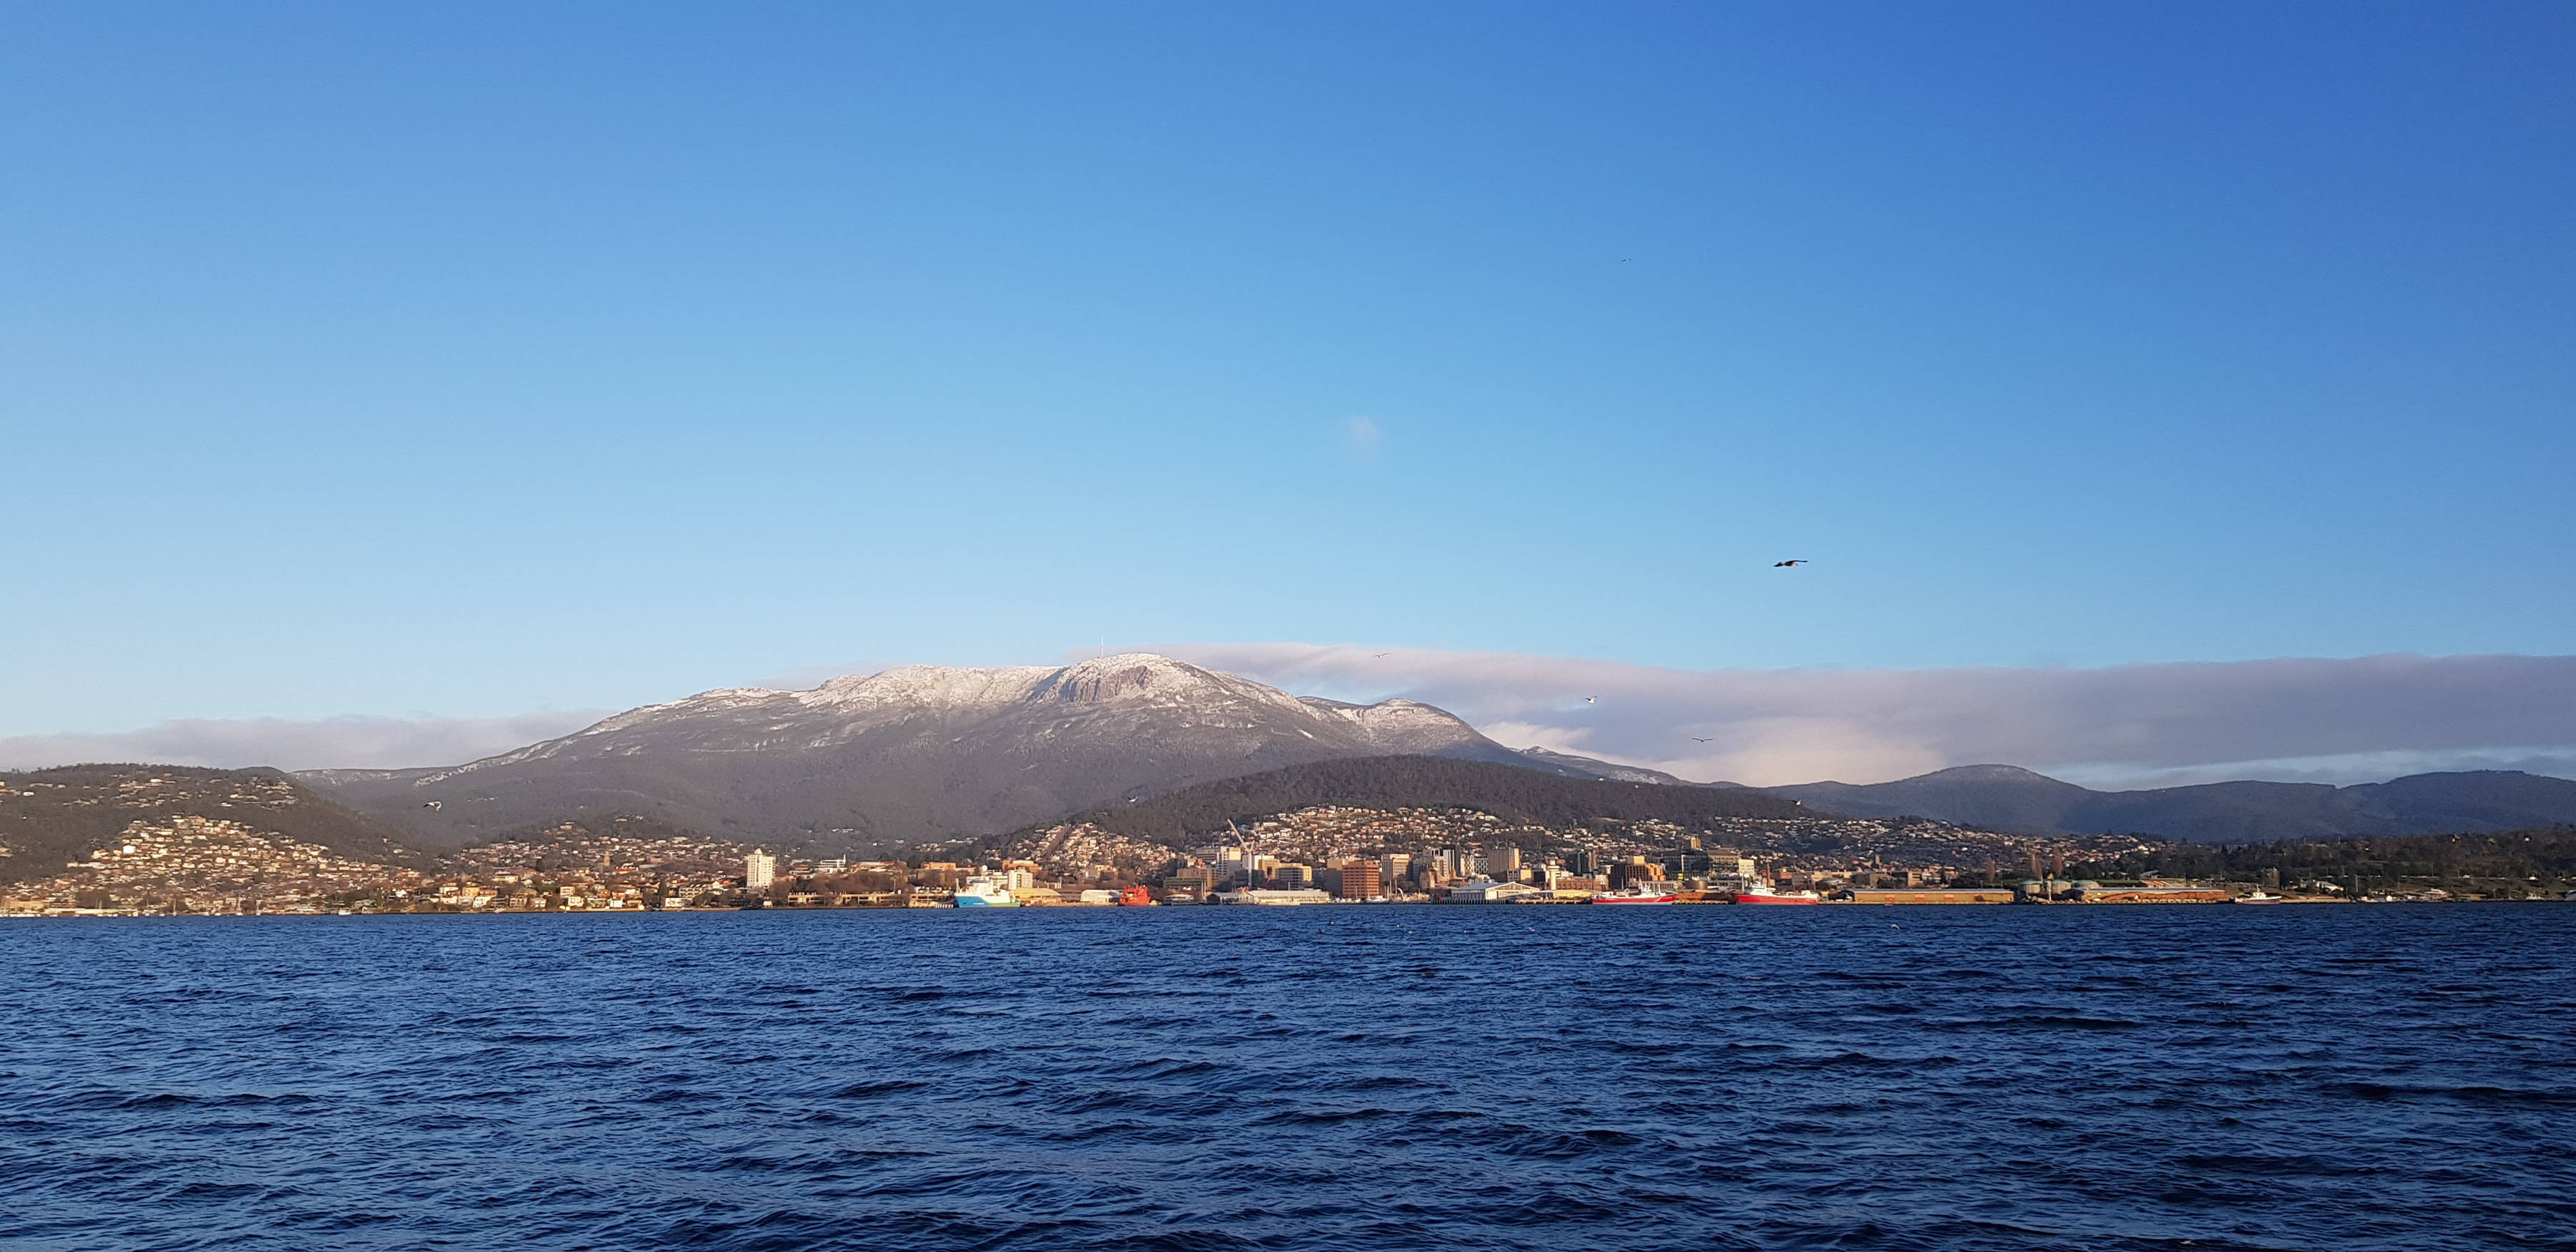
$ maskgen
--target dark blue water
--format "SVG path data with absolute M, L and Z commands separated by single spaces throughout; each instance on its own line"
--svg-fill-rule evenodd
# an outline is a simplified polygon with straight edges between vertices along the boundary
M 0 1248 L 454 1248 L 2467 1248 L 2576 1246 L 2576 906 L 2249 909 L 1249 908 L 623 916 L 71 920 L 0 923 Z

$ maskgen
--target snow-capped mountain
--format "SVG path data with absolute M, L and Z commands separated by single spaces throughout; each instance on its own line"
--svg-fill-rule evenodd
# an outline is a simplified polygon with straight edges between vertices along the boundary
M 410 823 L 431 841 L 455 842 L 543 820 L 607 812 L 640 813 L 754 840 L 862 847 L 994 833 L 1073 810 L 1296 763 L 1345 757 L 1420 754 L 1502 762 L 1574 776 L 1600 776 L 1578 757 L 1537 758 L 1502 747 L 1443 709 L 1400 699 L 1365 705 L 1294 696 L 1252 681 L 1151 654 L 1127 654 L 1061 667 L 960 668 L 917 666 L 834 679 L 810 690 L 724 689 L 618 714 L 576 733 L 464 765 L 400 771 L 317 771 L 302 777 L 347 805 Z

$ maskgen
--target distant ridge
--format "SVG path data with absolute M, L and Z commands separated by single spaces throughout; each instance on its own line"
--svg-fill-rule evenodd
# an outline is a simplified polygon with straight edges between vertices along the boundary
M 1085 810 L 1145 801 L 1204 784 L 1316 762 L 1401 756 L 1453 758 L 1579 782 L 1609 781 L 1701 793 L 1756 793 L 1729 783 L 1694 783 L 1657 770 L 1539 748 L 1509 749 L 1441 708 L 1397 698 L 1366 705 L 1290 694 L 1257 682 L 1152 654 L 1124 654 L 1057 667 L 906 667 L 833 679 L 809 690 L 721 689 L 614 715 L 575 733 L 469 763 L 424 769 L 307 771 L 296 780 L 397 831 L 403 844 L 436 852 L 536 824 L 624 813 L 752 844 L 853 853 L 980 839 Z M 2417 775 L 2363 786 L 2245 782 L 2105 793 L 2012 766 L 1986 763 L 1871 786 L 1824 782 L 1759 790 L 1805 804 L 1804 812 L 1885 818 L 1913 815 L 1998 831 L 2071 834 L 2122 833 L 2203 842 L 2251 842 L 2358 835 L 2490 831 L 2576 822 L 2576 781 L 2503 771 Z
M 811 690 L 725 689 L 622 713 L 572 734 L 471 763 L 434 769 L 309 772 L 298 777 L 354 808 L 409 828 L 423 845 L 442 849 L 538 823 L 623 813 L 753 843 L 846 850 L 879 849 L 989 835 L 1094 805 L 1161 794 L 1198 783 L 1311 761 L 1396 754 L 1445 756 L 1581 778 L 1629 768 L 1561 756 L 1534 757 L 1505 748 L 1445 710 L 1399 698 L 1366 705 L 1294 696 L 1253 681 L 1150 654 L 1126 654 L 1059 667 L 962 668 L 915 666 L 833 679 Z
M 0 774 L 0 843 L 11 854 L 0 857 L 0 882 L 61 874 L 66 863 L 106 846 L 132 822 L 163 824 L 182 816 L 240 823 L 258 832 L 280 834 L 355 859 L 394 864 L 416 863 L 418 854 L 398 842 L 391 827 L 338 805 L 279 770 L 261 768 L 233 770 L 149 764 L 86 764 Z
M 2140 834 L 2191 842 L 2248 843 L 2377 835 L 2486 832 L 2576 823 L 2576 781 L 2512 771 L 2470 771 L 2411 775 L 2380 783 L 2345 786 L 2249 781 L 2113 792 L 2096 791 L 2012 766 L 1974 764 L 1881 784 L 1861 785 L 1827 782 L 1765 789 L 1819 808 L 1861 817 L 1916 815 L 2000 830 L 2037 833 Z
M 1740 784 L 1723 783 L 1698 784 L 1659 770 L 1627 765 L 1535 747 L 1519 750 L 1527 765 L 1570 777 L 1604 779 L 1614 781 L 1643 782 L 1673 786 L 1711 786 L 1733 788 Z
M 1089 823 L 1125 837 L 1174 846 L 1236 823 L 1324 805 L 1366 808 L 1461 808 L 1489 813 L 1506 820 L 1562 827 L 1598 818 L 1628 821 L 1658 819 L 1693 828 L 1717 818 L 1797 818 L 1817 815 L 1793 800 L 1750 789 L 1567 778 L 1502 764 L 1424 756 L 1392 756 L 1315 762 L 1195 785 L 1154 799 L 1096 809 L 1063 820 Z

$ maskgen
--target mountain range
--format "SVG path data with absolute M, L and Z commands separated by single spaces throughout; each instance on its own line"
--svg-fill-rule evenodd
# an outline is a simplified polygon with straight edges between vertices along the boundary
M 2504 829 L 2576 821 L 2576 782 L 2505 771 L 2418 775 L 2366 786 L 2247 782 L 2104 793 L 2003 764 L 1968 766 L 1871 786 L 1829 782 L 1760 789 L 1689 782 L 1660 771 L 1496 742 L 1444 709 L 1399 698 L 1363 705 L 1290 694 L 1254 681 L 1150 654 L 1126 654 L 1058 667 L 958 668 L 919 666 L 833 679 L 811 690 L 722 689 L 618 714 L 572 734 L 459 766 L 385 771 L 308 771 L 297 778 L 350 808 L 400 826 L 408 842 L 434 851 L 547 821 L 627 813 L 755 843 L 854 851 L 975 839 L 1092 809 L 1128 805 L 1198 786 L 1315 762 L 1405 756 L 1489 763 L 1568 778 L 1688 789 L 1760 791 L 1804 804 L 1803 812 L 1870 817 L 1920 816 L 2015 833 L 2134 834 L 2207 842 Z
M 2112 792 L 2097 791 L 2013 766 L 1976 764 L 1870 786 L 1828 782 L 1766 789 L 1823 810 L 1859 817 L 1922 816 L 2011 833 L 2146 834 L 2180 841 L 2242 843 L 2351 836 L 2493 831 L 2576 822 L 2576 781 L 2512 771 L 2468 771 L 2412 775 L 2381 783 L 2345 786 L 2249 781 Z
M 1568 777 L 1670 780 L 1670 776 L 1564 754 L 1515 752 L 1441 709 L 1399 698 L 1366 705 L 1304 697 L 1160 656 L 1128 653 L 1061 667 L 959 668 L 919 666 L 833 679 L 811 690 L 725 689 L 621 713 L 569 735 L 456 767 L 379 771 L 309 771 L 298 776 L 352 808 L 399 823 L 426 847 L 451 847 L 544 820 L 628 812 L 741 839 L 857 849 L 943 841 L 996 833 L 1089 807 L 1138 799 L 1205 782 L 1319 760 L 1406 754 L 1501 763 Z

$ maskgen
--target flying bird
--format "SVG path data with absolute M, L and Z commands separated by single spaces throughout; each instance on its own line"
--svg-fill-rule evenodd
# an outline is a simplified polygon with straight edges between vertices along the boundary
M 1793 559 L 1776 562 L 1772 568 L 1782 568 L 1793 567 L 1809 563 L 1806 559 Z
M 1391 654 L 1391 652 L 1382 652 L 1373 654 L 1373 658 L 1382 658 Z
M 1597 697 L 1586 696 L 1586 704 L 1597 704 Z
M 1692 737 L 1695 742 L 1704 743 L 1711 742 L 1712 738 Z
M 432 810 L 437 810 L 442 808 L 442 802 L 437 800 L 433 800 L 425 803 L 422 807 Z

